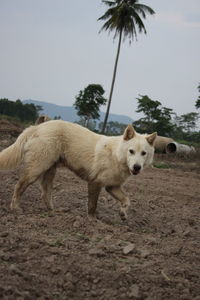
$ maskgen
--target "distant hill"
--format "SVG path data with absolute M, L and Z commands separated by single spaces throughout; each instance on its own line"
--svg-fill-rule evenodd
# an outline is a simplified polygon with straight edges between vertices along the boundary
M 75 108 L 71 106 L 62 106 L 46 102 L 33 100 L 31 99 L 21 101 L 24 103 L 33 103 L 33 104 L 42 106 L 43 110 L 42 112 L 41 110 L 41 114 L 45 114 L 49 116 L 50 118 L 54 118 L 56 116 L 60 116 L 63 120 L 73 122 L 77 121 L 81 118 L 77 115 Z M 133 121 L 130 117 L 123 115 L 114 114 L 110 114 L 108 120 L 125 124 L 129 124 L 133 122 Z M 104 120 L 105 113 L 104 112 L 100 112 L 100 120 L 96 121 L 100 122 Z

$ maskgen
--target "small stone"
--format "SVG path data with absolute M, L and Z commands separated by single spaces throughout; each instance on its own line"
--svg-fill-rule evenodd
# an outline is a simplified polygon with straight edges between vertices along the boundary
M 178 289 L 183 290 L 183 283 L 179 282 L 176 286 Z M 200 299 L 199 298 L 199 300 L 200 300 Z
M 52 274 L 56 275 L 61 272 L 61 268 L 57 267 L 52 267 L 51 270 L 50 270 Z
M 71 273 L 69 272 L 68 271 L 65 277 L 66 282 L 67 281 L 71 281 L 72 282 L 73 281 L 73 277 Z
M 157 244 L 157 239 L 151 236 L 150 236 L 146 237 L 146 238 L 148 242 L 148 243 L 152 245 Z
M 56 256 L 52 255 L 45 258 L 45 260 L 49 263 L 53 263 L 55 259 L 55 257 Z
M 97 278 L 93 280 L 93 283 L 96 284 L 101 280 L 98 278 Z
M 96 297 L 98 294 L 99 293 L 95 290 L 92 290 L 91 292 L 91 296 Z
M 6 237 L 10 234 L 6 231 L 2 232 L 0 234 L 1 237 Z
M 150 255 L 150 252 L 146 249 L 140 249 L 139 252 L 140 250 L 140 254 L 142 258 L 145 258 Z
M 79 221 L 75 221 L 73 224 L 74 229 L 75 228 L 79 228 L 80 226 L 80 222 Z
M 137 284 L 133 284 L 130 288 L 129 297 L 131 298 L 132 297 L 136 298 L 140 298 L 139 291 L 139 286 Z
M 92 255 L 100 257 L 105 256 L 105 254 L 102 250 L 97 248 L 94 248 L 89 250 L 89 255 Z
M 123 254 L 126 255 L 132 252 L 135 248 L 135 244 L 131 243 L 127 245 L 123 248 Z
M 191 236 L 191 230 L 192 229 L 188 228 L 183 232 L 183 236 L 188 237 L 186 236 Z
M 23 276 L 23 272 L 19 269 L 18 268 L 16 265 L 12 264 L 11 264 L 9 268 L 11 272 L 20 276 Z
M 105 236 L 104 240 L 107 241 L 111 240 L 112 239 L 112 235 L 108 235 L 106 236 Z

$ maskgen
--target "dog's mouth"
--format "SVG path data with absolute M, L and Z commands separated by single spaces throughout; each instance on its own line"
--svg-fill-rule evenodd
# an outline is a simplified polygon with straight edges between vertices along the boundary
M 140 170 L 132 170 L 129 172 L 133 175 L 138 175 L 140 172 Z

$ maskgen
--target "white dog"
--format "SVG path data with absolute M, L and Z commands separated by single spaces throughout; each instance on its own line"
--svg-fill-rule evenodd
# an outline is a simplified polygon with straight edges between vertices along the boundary
M 42 187 L 42 198 L 48 209 L 53 209 L 53 204 L 51 196 L 52 185 L 56 170 L 56 166 L 61 163 L 73 171 L 84 180 L 88 181 L 88 216 L 95 216 L 96 207 L 99 194 L 102 187 L 116 199 L 120 201 L 121 205 L 120 210 L 120 215 L 122 219 L 127 219 L 127 210 L 129 206 L 129 200 L 124 194 L 121 187 L 130 174 L 139 174 L 142 169 L 152 163 L 154 152 L 154 142 L 157 134 L 153 133 L 149 135 L 141 135 L 135 132 L 134 128 L 130 124 L 125 130 L 123 136 L 113 137 L 109 137 L 97 134 L 79 125 L 58 120 L 54 120 L 27 128 L 18 138 L 15 143 L 0 153 L 0 169 L 14 169 L 21 161 L 24 164 L 23 171 L 17 184 L 16 184 L 11 204 L 11 209 L 18 209 L 20 197 L 29 185 L 39 179 Z

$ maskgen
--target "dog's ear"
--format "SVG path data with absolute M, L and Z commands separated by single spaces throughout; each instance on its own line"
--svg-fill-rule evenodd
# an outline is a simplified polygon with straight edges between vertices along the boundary
M 124 132 L 123 137 L 123 139 L 127 141 L 131 139 L 135 136 L 136 133 L 132 125 L 128 125 Z
M 35 124 L 38 124 L 36 125 L 43 123 L 45 120 L 45 116 L 41 116 L 36 120 Z
M 157 132 L 155 132 L 151 134 L 146 137 L 147 140 L 150 145 L 153 146 L 156 138 L 157 136 Z
M 41 116 L 36 120 L 35 124 L 37 125 L 45 122 L 51 120 L 47 115 L 43 115 Z

